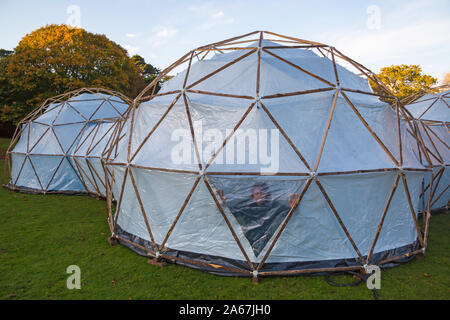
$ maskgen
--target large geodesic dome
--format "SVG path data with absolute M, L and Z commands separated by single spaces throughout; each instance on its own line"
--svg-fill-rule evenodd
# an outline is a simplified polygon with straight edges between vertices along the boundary
M 125 138 L 115 145 L 116 154 L 105 161 L 112 182 L 107 198 L 118 200 L 114 212 L 110 202 L 110 226 L 113 237 L 138 253 L 223 275 L 265 276 L 360 269 L 369 264 L 386 265 L 412 255 L 422 253 L 426 243 L 416 217 L 422 180 L 427 170 L 420 160 L 416 148 L 420 148 L 402 107 L 371 71 L 347 57 L 331 46 L 264 31 L 258 31 L 191 50 L 169 67 L 135 99 L 130 115 L 122 129 Z M 384 92 L 381 96 L 394 104 L 383 103 L 369 85 L 369 79 Z M 156 93 L 156 83 L 164 76 L 177 71 L 177 75 L 164 83 L 160 91 Z
M 427 154 L 418 153 L 423 164 L 432 167 L 432 171 L 425 176 L 424 185 L 420 198 L 421 198 L 420 206 L 422 211 L 440 209 L 449 207 L 450 195 L 450 130 L 450 86 L 444 86 L 436 88 L 434 92 L 430 90 L 424 92 L 420 92 L 407 99 L 409 102 L 405 107 L 409 112 L 415 123 L 415 132 L 427 150 Z
M 35 193 L 59 193 L 76 194 L 87 193 L 99 196 L 105 196 L 105 175 L 101 161 L 114 137 L 120 122 L 129 108 L 129 100 L 122 94 L 103 89 L 91 88 L 82 88 L 47 100 L 37 109 L 20 122 L 8 151 L 10 156 L 11 178 L 8 188 L 19 191 Z

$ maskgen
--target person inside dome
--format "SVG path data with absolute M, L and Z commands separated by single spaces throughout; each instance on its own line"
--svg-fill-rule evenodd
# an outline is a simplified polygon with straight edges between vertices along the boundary
M 257 182 L 251 188 L 251 192 L 249 196 L 242 197 L 242 194 L 224 194 L 224 190 L 218 190 L 218 194 L 223 203 L 229 209 L 240 225 L 256 256 L 260 254 L 278 228 L 280 226 L 290 210 L 295 204 L 299 197 L 296 193 L 291 194 L 289 200 L 279 197 L 273 197 L 270 191 L 267 183 L 261 182 Z

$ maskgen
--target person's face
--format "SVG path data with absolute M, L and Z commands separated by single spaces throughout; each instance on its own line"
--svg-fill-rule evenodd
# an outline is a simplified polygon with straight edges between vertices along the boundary
M 257 205 L 260 205 L 266 201 L 267 194 L 259 187 L 254 187 L 252 190 L 252 197 L 254 201 L 255 201 Z

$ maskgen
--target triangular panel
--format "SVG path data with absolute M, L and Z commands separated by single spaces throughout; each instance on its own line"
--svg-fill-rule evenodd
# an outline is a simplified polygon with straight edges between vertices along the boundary
M 276 177 L 267 178 L 249 177 L 228 177 L 210 176 L 210 179 L 223 203 L 223 207 L 228 209 L 237 222 L 245 237 L 250 244 L 256 257 L 260 256 L 288 214 L 295 200 L 295 196 L 299 194 L 304 183 L 304 179 L 280 179 Z

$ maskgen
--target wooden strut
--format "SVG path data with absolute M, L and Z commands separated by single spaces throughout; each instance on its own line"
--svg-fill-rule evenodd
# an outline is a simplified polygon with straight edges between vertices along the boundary
M 430 196 L 432 200 L 433 201 L 432 206 L 436 200 L 433 200 L 434 198 L 435 193 L 445 170 L 445 167 L 444 167 L 440 169 L 439 170 L 437 174 L 438 177 L 435 184 L 432 194 L 430 194 Z
M 378 77 L 375 73 L 365 67 L 353 60 L 341 53 L 340 51 L 333 47 L 333 53 L 340 58 L 348 62 L 356 68 L 372 81 L 379 87 L 384 91 L 393 99 L 395 99 L 395 97 L 392 92 L 388 89 Z M 327 47 L 322 49 L 327 50 Z
M 433 187 L 434 175 L 433 171 L 431 171 L 430 174 L 429 196 L 428 196 L 426 212 L 426 217 L 424 229 L 424 245 L 425 247 L 427 246 L 429 227 L 429 223 L 431 216 L 431 207 L 432 203 L 431 200 L 431 195 L 433 191 Z
M 185 207 L 186 207 L 198 184 L 200 182 L 201 176 L 198 176 L 195 181 L 193 186 L 190 191 L 185 200 L 177 215 L 162 242 L 159 248 L 159 251 L 162 251 L 166 243 L 179 219 L 184 211 Z
M 260 79 L 261 61 L 261 48 L 263 37 L 263 32 L 260 32 L 260 37 L 258 42 L 257 57 L 257 65 L 256 84 L 256 97 L 259 97 L 260 93 Z
M 367 95 L 379 97 L 378 98 L 392 99 L 392 97 L 372 92 L 368 92 L 360 90 L 347 88 L 343 87 L 341 87 L 342 92 L 343 91 L 350 92 Z
M 255 271 L 259 271 L 264 264 L 274 247 L 287 225 L 293 214 L 299 205 L 304 195 L 308 189 L 312 181 L 312 178 L 309 178 L 305 183 L 300 194 L 296 200 L 294 204 L 289 211 L 287 215 L 283 221 L 276 235 L 265 254 L 263 258 L 258 265 Z
M 398 143 L 399 161 L 400 167 L 403 167 L 403 154 L 402 143 L 401 130 L 401 126 L 399 110 L 401 106 L 399 104 L 397 100 L 395 108 L 397 124 L 397 131 Z
M 246 176 L 296 176 L 300 177 L 305 176 L 310 176 L 310 174 L 308 173 L 296 172 L 263 172 L 265 173 L 259 172 L 248 172 L 250 171 L 244 172 L 224 172 L 226 171 L 217 172 L 213 171 L 209 171 L 207 172 L 209 176 L 218 175 L 224 175 L 229 176 L 227 175 Z
M 106 188 L 105 192 L 106 194 L 106 200 L 107 208 L 108 220 L 107 218 L 108 225 L 110 229 L 111 234 L 115 233 L 114 232 L 113 226 L 112 207 L 112 190 L 111 183 L 113 183 L 111 178 L 111 182 L 110 184 L 109 175 L 113 176 L 112 175 L 105 165 L 104 161 L 101 161 L 102 164 L 105 176 Z
M 110 134 L 111 130 L 113 130 L 113 131 L 115 130 L 114 125 L 111 125 L 110 127 L 103 135 L 95 144 L 96 145 L 92 146 L 91 150 L 88 150 L 87 152 L 88 156 L 100 143 L 101 142 L 103 141 L 108 134 L 111 139 L 112 134 Z M 106 146 L 108 144 L 107 142 Z M 114 128 L 114 130 L 112 129 Z M 110 140 L 109 138 L 108 140 Z M 100 127 L 100 124 L 99 125 Z
M 346 235 L 352 246 L 359 257 L 363 264 L 367 264 L 364 258 L 357 247 L 340 217 L 332 202 L 325 191 L 322 185 L 317 178 L 314 178 L 315 183 L 316 183 L 323 195 L 329 206 L 331 210 L 335 216 L 342 229 Z
M 254 100 L 254 97 L 250 96 L 242 95 L 231 94 L 219 93 L 205 91 L 199 90 L 186 89 L 185 92 L 198 94 L 209 95 L 226 97 L 230 98 L 247 99 Z
M 76 170 L 72 163 L 66 156 L 66 160 L 69 165 L 75 174 L 82 183 L 86 190 L 88 190 L 87 186 L 86 185 L 84 180 L 82 179 L 81 175 L 82 174 L 77 171 L 78 167 L 78 165 Z M 75 165 L 77 165 L 76 160 L 77 159 L 73 158 Z
M 44 188 L 42 184 L 35 168 L 31 159 L 31 157 L 28 157 L 28 159 L 30 163 L 34 173 L 36 177 L 41 188 L 41 190 L 44 190 Z
M 405 108 L 401 107 L 399 109 L 402 114 L 404 119 L 408 125 L 410 129 L 410 132 L 407 128 L 407 132 L 413 136 L 419 147 L 419 156 L 422 149 L 423 154 L 427 161 L 429 165 L 431 165 L 431 161 L 430 160 L 425 146 L 422 139 L 419 136 L 417 131 L 418 131 L 417 125 L 415 121 L 415 120 L 408 116 L 408 112 Z
M 133 176 L 132 170 L 130 168 L 129 173 L 129 175 L 134 189 L 143 218 L 153 246 L 154 251 L 156 252 L 157 250 L 156 242 L 154 240 L 150 225 L 148 221 L 146 212 L 139 193 L 135 180 Z
M 20 167 L 19 172 L 13 184 L 13 186 L 17 186 L 18 179 L 19 179 L 24 166 L 26 161 L 27 161 L 28 157 L 29 156 L 25 156 L 23 161 L 21 165 L 21 169 Z
M 335 88 L 330 87 L 328 88 L 321 88 L 309 90 L 293 92 L 276 94 L 265 96 L 261 97 L 261 99 L 266 99 L 279 98 L 292 96 L 308 94 L 322 92 L 335 90 Z
M 327 46 L 327 45 L 320 43 L 306 40 L 293 37 L 282 35 L 275 33 L 267 31 L 263 31 L 264 33 L 283 38 L 295 41 L 296 42 L 308 44 L 313 45 L 323 46 Z
M 172 109 L 181 96 L 181 94 L 178 94 L 168 108 L 163 115 L 153 127 L 146 136 L 140 144 L 130 159 L 130 162 L 133 161 L 136 156 L 144 145 L 163 121 L 167 115 Z
M 438 101 L 439 101 L 439 98 L 436 98 L 430 105 L 430 107 L 429 105 L 425 111 L 423 111 L 423 113 L 418 117 L 416 118 L 421 119 L 422 116 L 430 109 L 431 109 L 432 106 Z
M 358 117 L 364 125 L 386 153 L 397 166 L 400 166 L 399 162 L 397 161 L 388 149 L 383 143 L 373 130 L 365 120 L 353 104 L 349 99 L 345 93 L 341 91 L 341 93 L 344 98 L 347 102 L 347 103 Z
M 185 106 L 185 109 L 188 120 L 189 125 L 193 144 L 196 157 L 198 164 L 199 170 L 202 171 L 202 158 L 199 152 L 197 143 L 194 129 L 190 112 L 189 107 L 189 105 L 185 94 L 183 94 L 183 98 Z
M 54 178 L 65 158 L 66 157 L 62 157 L 61 160 L 57 166 L 55 171 L 51 177 L 44 190 L 46 192 L 47 192 Z
M 420 254 L 423 254 L 423 250 L 421 249 L 415 251 L 400 255 L 390 258 L 385 259 L 379 262 L 378 265 L 382 265 L 390 262 L 402 259 L 408 257 Z
M 87 156 L 89 153 L 90 148 L 91 150 L 92 145 L 94 142 L 96 138 L 100 128 L 100 126 L 101 125 L 97 124 L 95 126 L 95 131 L 93 136 L 92 139 L 90 139 L 89 145 L 87 149 Z
M 340 82 L 337 69 L 335 58 L 334 49 L 332 46 L 330 49 L 332 60 L 333 68 L 335 76 L 336 81 L 336 85 L 339 86 L 340 86 Z
M 42 139 L 47 133 L 50 129 L 50 127 L 48 127 L 44 132 L 37 140 L 28 151 L 27 153 L 31 153 L 36 146 Z M 28 142 L 29 144 L 29 139 Z M 29 131 L 31 131 L 30 129 Z
M 199 174 L 199 171 L 194 171 L 178 169 L 161 168 L 155 167 L 150 167 L 133 164 L 128 165 L 133 168 L 150 170 L 154 171 L 169 172 L 176 173 L 195 174 Z M 115 165 L 125 165 L 123 164 L 112 164 Z
M 112 125 L 114 128 L 111 134 L 107 140 L 104 148 L 101 154 L 101 159 L 103 160 L 107 159 L 108 155 L 109 155 L 110 149 L 113 150 L 115 146 L 112 146 L 112 142 L 115 141 L 115 137 L 116 137 L 120 128 L 120 125 L 122 121 L 123 120 L 119 120 Z
M 91 174 L 92 175 L 87 174 L 76 158 L 73 158 L 75 164 L 78 172 L 79 172 L 80 176 L 79 174 L 80 179 L 85 187 L 86 190 L 90 190 L 92 188 L 89 188 L 84 178 L 85 177 L 86 179 L 93 188 L 96 189 L 96 185 L 94 181 L 91 180 L 91 178 L 94 179 L 93 175 Z M 84 177 L 83 175 L 84 173 Z
M 214 153 L 210 159 L 207 163 L 204 170 L 206 171 L 218 155 L 226 145 L 227 143 L 238 129 L 247 116 L 250 112 L 256 103 L 257 102 L 253 102 L 247 109 L 236 125 L 233 129 L 231 133 L 227 136 L 221 146 Z
M 428 163 L 428 166 L 432 167 L 432 162 L 429 156 L 431 153 L 431 152 L 426 146 L 423 140 L 423 138 L 420 131 L 416 121 L 414 119 L 413 122 L 412 120 L 414 128 L 413 131 L 414 132 L 417 134 L 415 135 L 416 141 L 420 141 L 420 144 L 422 147 L 423 154 L 426 159 Z
M 102 185 L 106 188 L 105 184 L 102 180 L 100 176 L 91 163 L 87 157 L 85 160 L 88 167 L 93 175 L 93 177 L 94 181 L 98 180 L 94 177 L 97 177 L 101 184 Z M 102 194 L 99 187 L 99 185 L 96 181 L 97 190 L 99 194 Z
M 449 183 L 439 194 L 433 201 L 431 204 L 431 206 L 435 204 L 448 189 L 449 189 L 450 185 Z
M 117 152 L 119 141 L 123 139 L 126 135 L 126 133 L 125 132 L 122 136 L 122 131 L 126 124 L 126 119 L 130 118 L 129 117 L 130 112 L 131 113 L 133 108 L 131 104 L 125 113 L 127 114 L 126 115 L 124 119 L 116 122 L 115 125 L 117 129 L 115 137 L 112 138 L 113 140 L 108 150 L 103 153 L 105 154 L 106 152 L 105 161 L 106 163 L 110 160 L 114 150 L 115 149 L 114 157 L 117 156 Z
M 223 209 L 214 192 L 212 188 L 207 180 L 205 176 L 203 176 L 203 180 L 214 201 L 222 216 L 225 221 L 235 240 L 238 246 L 245 258 L 251 270 L 254 271 L 255 269 L 243 247 L 229 221 Z
M 420 196 L 422 200 L 422 221 L 424 225 L 425 223 L 425 194 L 424 179 L 422 179 L 422 192 Z
M 311 168 L 306 160 L 292 141 L 278 123 L 266 107 L 261 101 L 260 104 L 263 109 L 270 119 L 280 132 L 294 151 L 305 166 L 309 172 L 312 172 Z
M 376 231 L 375 236 L 372 242 L 367 258 L 367 263 L 369 264 L 376 244 L 381 230 L 385 219 L 385 217 L 389 208 L 391 201 L 398 186 L 398 184 L 400 177 L 400 176 L 399 172 L 396 176 L 394 183 L 383 211 L 381 218 Z
M 76 174 L 86 190 L 90 190 L 83 176 L 83 172 L 86 176 L 86 174 L 82 168 L 81 167 L 76 158 L 73 158 L 76 169 L 71 165 L 72 168 Z M 93 185 L 90 181 L 89 177 L 86 177 L 90 184 Z M 70 164 L 70 161 L 69 162 Z
M 129 132 L 129 138 L 127 150 L 127 162 L 130 163 L 131 148 L 132 142 L 132 137 L 133 133 L 135 116 L 136 108 L 136 102 L 133 102 L 132 108 L 132 112 L 131 116 Z
M 214 71 L 210 73 L 191 84 L 186 87 L 186 89 L 191 89 L 198 84 L 211 77 L 227 68 L 232 65 L 238 62 L 252 54 L 258 50 L 254 49 L 247 53 L 228 63 Z
M 423 130 L 428 138 L 430 142 L 434 149 L 434 150 L 439 158 L 439 162 L 442 163 L 444 162 L 443 158 L 439 152 L 438 149 L 433 141 L 433 140 L 430 135 L 425 125 L 421 122 Z
M 64 105 L 65 108 L 66 106 L 76 112 L 84 121 L 88 121 L 89 120 L 67 101 L 66 101 Z M 63 108 L 62 106 L 61 111 Z
M 450 146 L 443 140 L 442 139 L 439 135 L 436 134 L 432 128 L 432 127 L 427 125 L 428 128 L 431 133 L 443 144 L 446 148 L 450 150 Z
M 118 217 L 120 213 L 121 205 L 123 199 L 123 195 L 126 183 L 126 181 L 128 177 L 128 172 L 130 169 L 128 166 L 125 168 L 124 175 L 120 191 L 120 196 L 119 194 L 118 202 L 114 219 L 113 225 L 113 229 L 114 231 L 117 225 Z
M 76 155 L 81 148 L 89 139 L 89 138 L 96 128 L 97 127 L 93 127 L 86 136 L 84 140 L 78 143 L 73 152 Z M 68 149 L 69 151 L 73 145 L 78 139 L 84 133 L 87 128 L 87 124 L 84 124 L 86 125 L 82 128 L 72 144 Z
M 295 68 L 312 77 L 330 86 L 331 87 L 335 87 L 335 85 L 327 80 L 320 77 L 311 72 L 310 72 L 303 68 L 283 58 L 268 50 L 267 49 L 265 46 L 262 50 L 267 53 L 281 61 Z
M 427 186 L 423 188 L 422 193 L 421 192 L 420 197 L 422 197 L 428 189 L 429 187 L 429 183 Z M 439 170 L 438 175 L 440 171 L 441 170 Z
M 324 135 L 323 136 L 319 151 L 319 153 L 316 160 L 313 171 L 316 172 L 319 166 L 326 140 L 331 123 L 335 108 L 336 104 L 339 94 L 340 90 L 338 89 L 334 95 L 334 97 L 331 108 L 330 112 L 326 126 Z
M 160 254 L 161 257 L 167 260 L 171 260 L 175 262 L 179 261 L 180 262 L 203 266 L 216 269 L 221 269 L 233 272 L 245 274 L 250 275 L 251 273 L 250 271 L 226 266 L 208 263 L 206 263 L 194 260 L 182 258 L 164 254 Z

